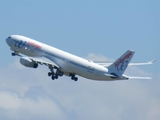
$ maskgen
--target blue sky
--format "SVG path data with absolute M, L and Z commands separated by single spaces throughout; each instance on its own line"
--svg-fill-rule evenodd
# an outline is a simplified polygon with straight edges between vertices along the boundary
M 0 37 L 1 41 L 1 45 L 0 49 L 1 53 L 1 72 L 0 76 L 5 85 L 1 85 L 0 88 L 4 92 L 8 94 L 2 94 L 6 96 L 9 94 L 13 99 L 13 95 L 8 89 L 17 94 L 23 96 L 23 99 L 16 103 L 19 105 L 19 102 L 25 104 L 26 101 L 25 96 L 27 92 L 31 94 L 32 88 L 45 91 L 41 97 L 44 98 L 43 95 L 47 94 L 47 99 L 59 107 L 56 109 L 60 109 L 60 113 L 66 113 L 62 115 L 75 119 L 73 117 L 86 119 L 91 117 L 92 112 L 97 114 L 97 110 L 88 113 L 88 117 L 83 117 L 85 113 L 78 114 L 79 110 L 85 110 L 80 107 L 80 109 L 68 106 L 66 105 L 70 103 L 73 107 L 80 101 L 76 98 L 83 97 L 89 95 L 89 100 L 93 98 L 95 99 L 93 92 L 95 92 L 94 88 L 89 86 L 91 84 L 98 89 L 95 94 L 100 97 L 97 101 L 103 101 L 103 95 L 98 95 L 100 93 L 105 94 L 109 94 L 109 96 L 117 98 L 118 94 L 116 93 L 123 87 L 133 84 L 136 89 L 137 85 L 142 88 L 145 94 L 144 98 L 148 99 L 148 92 L 153 94 L 156 101 L 153 106 L 160 105 L 160 95 L 154 91 L 160 90 L 158 88 L 160 75 L 159 68 L 160 64 L 159 61 L 160 57 L 159 53 L 160 49 L 159 45 L 160 43 L 160 7 L 159 9 L 160 1 L 156 0 L 151 1 L 149 0 L 136 0 L 132 1 L 122 0 L 114 0 L 110 1 L 102 0 L 98 1 L 94 0 L 87 0 L 76 1 L 72 0 L 64 1 L 65 0 L 55 1 L 50 0 L 46 1 L 38 0 L 16 0 L 12 1 L 6 0 L 2 0 L 0 6 L 0 25 L 1 33 Z M 56 81 L 51 81 L 44 73 L 49 71 L 43 67 L 29 74 L 33 75 L 33 79 L 23 73 L 31 69 L 21 67 L 17 58 L 11 57 L 11 52 L 5 41 L 5 38 L 12 34 L 18 34 L 30 37 L 58 48 L 82 57 L 87 58 L 92 54 L 95 58 L 116 59 L 128 49 L 136 50 L 132 62 L 145 62 L 156 58 L 157 62 L 153 65 L 134 68 L 128 70 L 128 74 L 134 74 L 134 72 L 141 75 L 149 75 L 154 77 L 153 82 L 141 82 L 137 81 L 133 82 L 111 83 L 110 82 L 102 83 L 94 82 L 90 81 L 86 83 L 87 80 L 82 78 L 82 81 L 76 83 L 76 88 L 74 86 L 75 84 L 68 80 L 69 78 L 64 77 L 65 82 L 69 87 L 65 86 L 62 80 Z M 124 87 L 121 95 L 126 98 L 128 103 L 123 102 L 114 107 L 120 110 L 115 112 L 113 107 L 105 105 L 105 107 L 100 109 L 107 111 L 112 111 L 110 116 L 111 119 L 128 119 L 130 113 L 137 114 L 135 110 L 131 104 L 134 104 L 134 102 L 128 102 L 132 99 L 123 93 L 125 91 Z M 112 90 L 115 90 L 113 93 L 105 93 L 101 88 L 101 83 L 104 84 Z M 45 105 L 37 108 L 38 104 L 32 101 L 26 103 L 35 105 L 35 109 L 40 109 L 45 107 Z M 87 108 L 91 108 L 92 104 L 96 104 L 96 108 L 104 105 L 100 105 L 95 102 L 90 102 Z M 101 112 L 95 118 L 102 119 L 98 117 L 102 115 L 103 119 L 107 118 Z M 16 84 L 22 85 L 25 89 L 24 90 L 18 89 Z M 68 88 L 68 95 L 64 98 L 62 97 L 64 90 L 66 93 Z M 127 107 L 123 112 L 123 106 L 131 105 L 131 109 Z M 22 82 L 25 75 L 25 81 L 28 81 L 26 86 Z M 56 89 L 51 87 L 47 88 L 50 83 L 55 87 L 57 85 Z M 160 118 L 160 113 L 155 114 L 156 119 Z M 44 76 L 45 80 L 43 80 L 38 76 L 42 73 L 41 77 Z M 44 116 L 49 118 L 53 118 L 46 113 Z M 3 117 L 7 119 L 9 114 L 4 114 Z M 63 91 L 59 90 L 61 85 L 64 86 Z M 53 90 L 59 91 L 58 93 L 54 92 L 54 95 L 51 94 Z M 0 105 L 0 110 L 4 112 L 3 106 Z M 88 93 L 83 95 L 84 91 L 81 89 L 85 89 Z M 84 105 L 88 105 L 88 100 L 84 101 Z M 144 119 L 141 115 L 135 119 Z M 33 112 L 28 115 L 32 115 L 39 114 Z M 118 118 L 115 118 L 113 112 L 117 114 Z M 125 112 L 127 112 L 128 116 L 123 117 Z M 10 74 L 10 77 L 6 75 L 8 70 Z M 22 75 L 15 75 L 18 74 L 20 69 Z M 79 89 L 74 92 L 70 89 Z M 130 92 L 135 91 L 132 88 L 130 88 Z M 28 107 L 22 105 L 24 110 Z M 10 85 L 10 80 L 15 84 Z M 110 104 L 114 106 L 113 102 L 109 101 Z M 61 99 L 67 99 L 68 103 Z M 153 107 L 153 111 L 159 109 Z M 114 89 L 119 85 L 117 91 Z M 30 94 L 29 98 L 34 99 Z M 37 79 L 41 79 L 39 84 Z M 74 94 L 79 93 L 79 97 Z M 151 102 L 146 102 L 145 106 Z M 75 116 L 70 113 L 75 112 Z M 149 91 L 145 89 L 149 87 Z M 14 65 L 19 68 L 14 68 Z M 147 119 L 149 120 L 153 118 L 152 117 Z M 73 104 L 69 102 L 72 100 Z M 66 109 L 64 111 L 60 108 Z M 102 88 L 106 89 L 103 85 Z M 113 86 L 112 89 L 109 85 Z M 17 98 L 13 100 L 17 101 Z M 137 97 L 136 94 L 132 93 Z M 139 105 L 140 103 L 135 102 Z M 139 109 L 137 105 L 137 109 Z

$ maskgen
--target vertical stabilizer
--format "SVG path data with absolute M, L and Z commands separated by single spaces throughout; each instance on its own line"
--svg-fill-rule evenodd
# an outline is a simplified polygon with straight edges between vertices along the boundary
M 118 77 L 121 77 L 125 71 L 128 66 L 128 65 L 134 54 L 134 52 L 135 51 L 129 50 L 127 51 L 118 59 L 112 64 L 111 65 L 107 67 L 109 71 L 109 73 Z

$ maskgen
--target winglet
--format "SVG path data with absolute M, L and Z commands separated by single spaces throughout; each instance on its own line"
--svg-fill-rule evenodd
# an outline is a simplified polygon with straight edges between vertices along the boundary
M 154 60 L 147 62 L 150 64 L 154 64 L 152 63 L 156 62 L 156 59 L 152 59 Z

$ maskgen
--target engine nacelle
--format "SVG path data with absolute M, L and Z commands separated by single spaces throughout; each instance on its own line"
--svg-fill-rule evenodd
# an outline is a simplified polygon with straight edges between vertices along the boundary
M 30 59 L 26 57 L 21 57 L 20 59 L 20 63 L 25 66 L 27 67 L 36 68 L 38 67 L 38 64 L 34 62 Z

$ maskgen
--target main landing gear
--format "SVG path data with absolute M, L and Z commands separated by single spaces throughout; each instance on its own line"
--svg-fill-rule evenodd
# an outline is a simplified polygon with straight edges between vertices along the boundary
M 51 66 L 49 66 L 50 72 L 48 72 L 48 76 L 51 77 L 52 80 L 58 79 L 58 76 L 63 76 L 64 73 L 57 68 L 55 68 Z M 76 75 L 71 73 L 68 75 L 72 77 L 70 78 L 75 81 L 79 80 L 78 79 L 78 78 L 74 76 Z
M 58 79 L 58 76 L 62 76 L 62 74 L 57 74 L 59 73 L 58 69 L 55 73 L 54 71 L 48 72 L 48 76 L 50 76 L 52 80 Z M 75 74 L 70 74 L 72 80 L 77 81 L 78 79 L 78 77 L 75 77 Z
M 48 72 L 48 76 L 52 76 L 51 77 L 52 80 L 57 79 L 58 79 L 58 75 L 53 72 L 55 71 L 51 72 Z
M 63 76 L 64 73 L 57 68 L 55 67 L 49 66 L 50 72 L 48 72 L 48 76 L 50 76 L 52 80 L 57 79 L 58 79 L 58 76 Z
M 75 74 L 70 74 L 72 80 L 77 81 L 78 79 L 78 77 L 75 77 Z
M 49 66 L 49 68 L 51 72 L 48 72 L 48 76 L 50 76 L 52 80 L 57 79 L 58 79 L 58 71 L 57 73 L 58 70 L 55 71 L 57 72 L 54 72 L 54 68 L 51 66 Z

